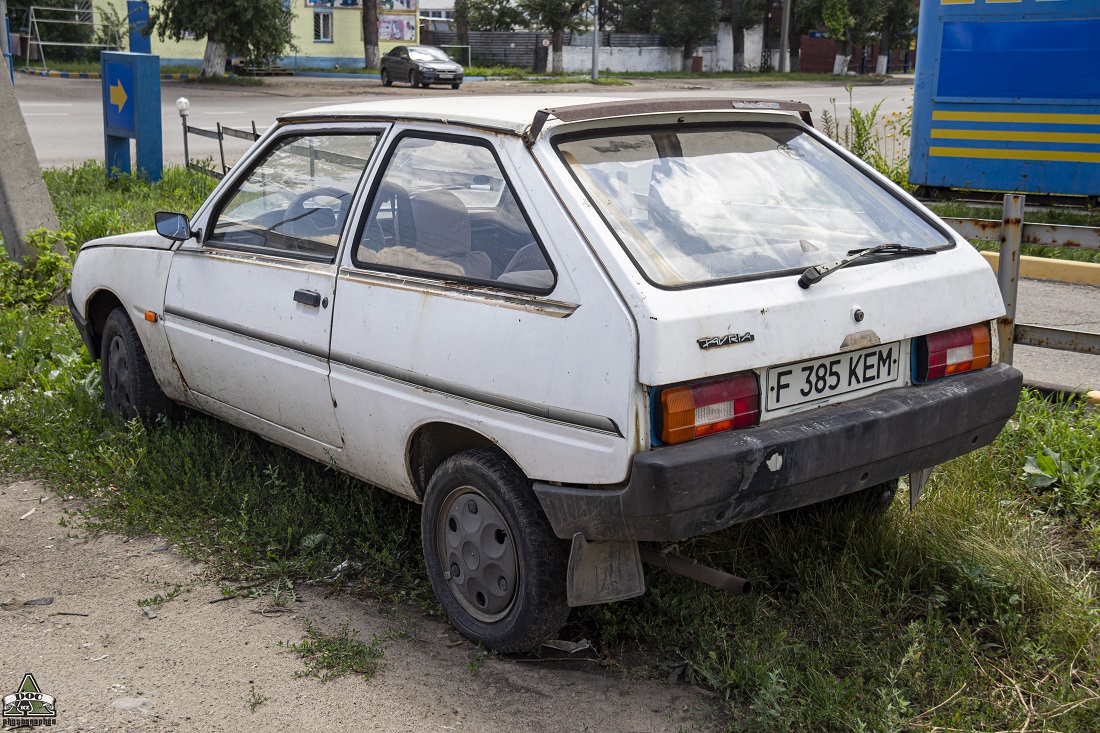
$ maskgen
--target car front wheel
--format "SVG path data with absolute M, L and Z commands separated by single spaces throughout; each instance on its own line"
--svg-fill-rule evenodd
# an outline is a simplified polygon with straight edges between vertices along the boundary
M 419 84 L 419 73 L 415 70 L 410 72 L 409 77 L 409 84 L 411 88 L 416 88 Z
M 568 617 L 565 576 L 569 544 L 555 536 L 525 476 L 506 456 L 495 450 L 478 449 L 461 452 L 444 461 L 434 473 L 425 492 L 422 514 L 422 544 L 430 581 L 451 622 L 466 638 L 500 652 L 513 652 L 532 648 L 558 630 Z
M 163 393 L 156 381 L 133 323 L 123 308 L 119 307 L 111 312 L 104 325 L 101 344 L 101 365 L 102 389 L 106 408 L 127 420 L 137 416 L 148 423 L 160 415 L 170 415 L 173 404 Z
M 380 76 L 382 85 L 387 87 L 392 86 L 393 81 L 387 69 L 381 69 Z
M 454 91 L 460 88 L 460 83 L 453 83 L 452 82 L 451 87 Z

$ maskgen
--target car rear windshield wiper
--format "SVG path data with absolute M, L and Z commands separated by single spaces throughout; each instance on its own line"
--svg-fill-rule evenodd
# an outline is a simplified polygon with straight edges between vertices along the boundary
M 862 258 L 873 255 L 907 256 L 914 255 L 928 255 L 937 254 L 935 250 L 894 243 L 887 243 L 867 248 L 848 250 L 848 257 L 834 262 L 810 267 L 803 272 L 798 281 L 798 285 L 803 289 L 807 289 L 828 275 Z

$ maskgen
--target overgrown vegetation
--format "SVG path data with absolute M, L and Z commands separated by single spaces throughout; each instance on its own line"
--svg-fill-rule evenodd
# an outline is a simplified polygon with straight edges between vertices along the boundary
M 688 557 L 750 578 L 760 591 L 747 599 L 731 597 L 684 579 L 649 571 L 647 595 L 629 602 L 575 611 L 561 637 L 592 639 L 606 666 L 619 667 L 626 651 L 646 651 L 656 673 L 712 687 L 723 699 L 728 729 L 752 731 L 1044 730 L 1085 731 L 1100 729 L 1100 589 L 1095 572 L 1100 563 L 1096 510 L 1100 505 L 1100 418 L 1094 408 L 1053 404 L 1028 393 L 1012 423 L 992 446 L 938 468 L 918 509 L 910 514 L 904 494 L 886 516 L 872 519 L 853 510 L 828 509 L 763 519 L 679 544 Z M 4 293 L 0 329 L 0 476 L 40 476 L 59 491 L 83 497 L 86 506 L 79 519 L 89 531 L 154 532 L 210 565 L 214 573 L 261 592 L 290 593 L 303 578 L 344 585 L 397 606 L 439 614 L 422 570 L 418 507 L 210 418 L 187 412 L 171 424 L 121 423 L 101 409 L 97 372 L 63 309 Z M 155 209 L 193 210 L 210 183 L 199 175 L 169 168 L 158 187 L 130 179 L 107 183 L 95 180 L 95 165 L 48 175 L 64 230 L 95 235 L 147 226 Z M 360 641 L 346 624 L 333 636 L 308 628 L 306 640 L 289 646 L 306 656 L 308 673 L 328 677 L 343 669 L 368 674 L 384 655 L 384 640 Z
M 860 110 L 852 102 L 853 84 L 847 83 L 844 88 L 849 96 L 849 121 L 841 123 L 841 117 L 837 110 L 835 98 L 831 98 L 832 111 L 823 109 L 821 119 L 822 132 L 899 185 L 908 190 L 914 189 L 908 182 L 909 168 L 909 147 L 912 119 L 912 106 L 908 107 L 904 113 L 892 113 L 883 119 L 879 117 L 882 101 L 873 104 L 869 111 Z
M 297 676 L 315 677 L 325 681 L 352 673 L 360 674 L 368 680 L 378 669 L 385 650 L 384 642 L 374 635 L 369 643 L 358 640 L 359 630 L 350 628 L 346 621 L 335 634 L 325 634 L 306 621 L 307 638 L 298 643 L 282 642 L 278 644 L 296 652 L 303 657 L 305 668 Z

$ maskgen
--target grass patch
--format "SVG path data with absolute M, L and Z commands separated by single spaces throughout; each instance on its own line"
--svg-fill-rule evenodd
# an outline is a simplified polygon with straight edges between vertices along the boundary
M 1100 582 L 1096 519 L 1100 498 L 1094 467 L 1100 459 L 1100 419 L 1095 408 L 1048 403 L 1028 393 L 1012 423 L 992 446 L 936 469 L 925 500 L 911 514 L 904 497 L 882 518 L 829 508 L 769 517 L 679 544 L 685 556 L 748 577 L 760 591 L 750 598 L 734 598 L 684 579 L 649 570 L 647 595 L 629 602 L 576 610 L 561 638 L 590 638 L 612 668 L 634 651 L 646 652 L 655 673 L 711 687 L 721 696 L 730 730 L 761 731 L 1036 730 L 1087 731 L 1100 729 Z M 211 565 L 214 575 L 289 600 L 303 577 L 346 585 L 384 600 L 403 635 L 409 633 L 401 608 L 440 613 L 423 574 L 418 507 L 215 420 L 193 413 L 150 427 L 117 421 L 101 408 L 96 370 L 62 308 L 13 304 L 0 310 L 0 445 L 0 476 L 41 476 L 58 491 L 84 498 L 83 523 L 92 530 L 154 533 Z M 384 639 L 360 640 L 346 624 L 331 636 L 307 626 L 305 640 L 287 646 L 304 656 L 307 676 L 373 672 L 384 655 Z M 131 180 L 62 209 L 62 227 L 77 228 L 86 208 L 117 206 L 120 185 L 143 207 L 171 209 L 190 196 Z M 80 168 L 51 178 L 51 187 L 93 188 Z M 485 660 L 478 652 L 469 656 L 472 669 Z
M 526 79 L 531 83 L 544 85 L 565 84 L 590 84 L 596 86 L 631 86 L 630 82 L 616 76 L 605 76 L 601 75 L 594 83 L 589 75 L 587 76 L 561 76 L 533 77 Z
M 165 166 L 161 182 L 150 183 L 136 174 L 120 175 L 112 179 L 107 179 L 104 165 L 97 161 L 88 161 L 81 165 L 62 169 L 47 169 L 43 174 L 57 213 L 61 228 L 72 233 L 78 242 L 128 232 L 152 229 L 155 211 L 175 211 L 191 215 L 212 191 L 216 181 L 210 177 L 196 173 L 180 166 Z
M 1040 209 L 1028 209 L 1025 213 L 1025 222 L 1032 223 L 1100 227 L 1100 209 L 1083 209 L 1044 208 Z M 1000 220 L 1003 216 L 1001 207 L 973 205 L 962 202 L 942 202 L 927 204 L 932 211 L 942 217 L 987 219 Z M 1025 244 L 1021 247 L 1023 255 L 1085 262 L 1100 263 L 1100 250 L 1093 250 Z M 999 251 L 999 241 L 977 241 L 972 244 L 981 251 Z
M 298 643 L 282 642 L 278 644 L 294 651 L 303 657 L 305 669 L 295 674 L 301 677 L 314 677 L 326 681 L 352 673 L 361 675 L 368 680 L 378 669 L 385 652 L 384 643 L 374 634 L 369 644 L 358 640 L 359 630 L 353 629 L 345 622 L 335 635 L 325 634 L 306 621 L 306 638 Z

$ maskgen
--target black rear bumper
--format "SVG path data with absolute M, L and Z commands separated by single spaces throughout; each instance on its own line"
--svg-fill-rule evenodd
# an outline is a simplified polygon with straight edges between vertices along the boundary
M 621 489 L 586 489 L 535 483 L 534 489 L 558 537 L 570 538 L 579 531 L 590 541 L 623 539 L 669 541 L 712 532 L 746 520 L 823 501 L 942 463 L 992 442 L 1015 411 L 1022 384 L 1022 373 L 1007 365 L 996 366 L 930 383 L 881 392 L 867 397 L 774 420 L 753 428 L 725 433 L 681 445 L 661 447 L 635 456 L 629 483 Z

